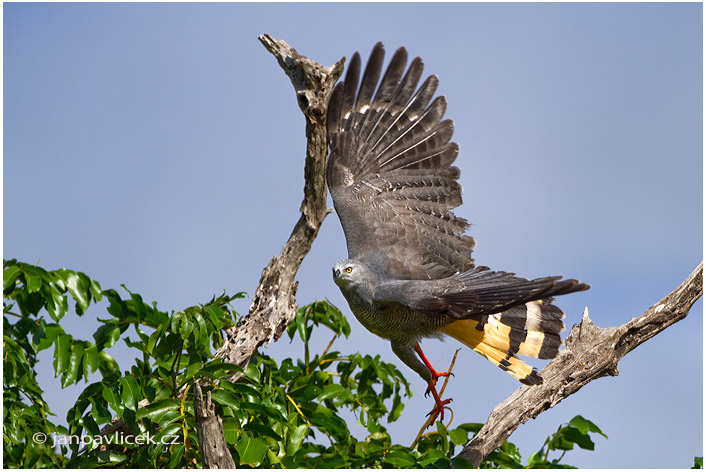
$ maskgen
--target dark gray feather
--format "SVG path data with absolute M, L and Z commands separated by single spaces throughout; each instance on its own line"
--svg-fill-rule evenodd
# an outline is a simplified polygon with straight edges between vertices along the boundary
M 331 97 L 327 122 L 329 144 L 331 151 L 327 164 L 328 185 L 345 233 L 350 258 L 375 262 L 393 279 L 435 279 L 473 268 L 471 251 L 475 244 L 473 238 L 464 234 L 468 222 L 453 215 L 452 209 L 461 204 L 461 188 L 457 182 L 459 170 L 451 166 L 458 152 L 458 144 L 450 142 L 453 132 L 453 121 L 442 119 L 447 105 L 443 97 L 432 98 L 439 80 L 432 75 L 417 89 L 424 67 L 420 58 L 413 59 L 406 73 L 407 53 L 403 47 L 396 51 L 373 97 L 373 91 L 380 76 L 384 51 L 381 44 L 376 44 L 359 85 L 360 61 L 358 54 L 353 55 L 345 81 L 336 87 Z

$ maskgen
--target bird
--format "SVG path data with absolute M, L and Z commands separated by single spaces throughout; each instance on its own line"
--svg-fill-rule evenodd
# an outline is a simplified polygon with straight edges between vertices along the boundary
M 435 404 L 429 416 L 443 420 L 445 407 L 452 399 L 441 399 L 436 388 L 437 380 L 450 374 L 434 369 L 419 345 L 424 338 L 453 337 L 526 385 L 539 385 L 543 380 L 537 371 L 516 356 L 551 359 L 557 356 L 562 341 L 559 333 L 564 329 L 564 312 L 554 304 L 554 297 L 589 289 L 590 285 L 556 275 L 531 280 L 476 264 L 471 254 L 477 242 L 466 233 L 469 223 L 451 211 L 462 204 L 462 190 L 458 181 L 461 171 L 453 165 L 460 146 L 451 140 L 455 123 L 445 117 L 446 97 L 435 95 L 440 79 L 432 74 L 419 85 L 425 67 L 420 57 L 413 58 L 407 69 L 408 53 L 404 47 L 395 50 L 383 75 L 384 47 L 379 41 L 373 48 L 361 78 L 360 53 L 353 54 L 344 80 L 336 85 L 329 98 L 326 121 L 329 154 L 326 163 L 327 184 L 346 239 L 348 258 L 335 263 L 332 276 L 357 320 L 369 331 L 390 342 L 393 353 L 427 383 L 425 395 L 432 394 Z

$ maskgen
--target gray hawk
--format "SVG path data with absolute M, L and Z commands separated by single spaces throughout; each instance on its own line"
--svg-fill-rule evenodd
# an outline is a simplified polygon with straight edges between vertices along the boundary
M 352 56 L 344 82 L 338 83 L 331 95 L 327 115 L 327 131 L 330 150 L 326 172 L 328 186 L 346 238 L 348 258 L 333 266 L 333 277 L 360 323 L 371 332 L 390 341 L 393 352 L 426 381 L 436 403 L 430 415 L 443 417 L 444 407 L 450 400 L 441 400 L 435 386 L 438 378 L 449 373 L 435 371 L 418 344 L 422 338 L 450 336 L 462 342 L 523 383 L 531 386 L 543 382 L 537 371 L 515 356 L 522 355 L 543 359 L 555 358 L 560 344 L 564 313 L 554 305 L 552 297 L 589 289 L 589 284 L 556 276 L 530 280 L 475 264 L 471 256 L 476 241 L 465 233 L 468 223 L 451 211 L 462 203 L 459 168 L 451 166 L 458 154 L 458 145 L 452 141 L 453 121 L 442 119 L 446 108 L 445 96 L 433 98 L 439 79 L 432 74 L 417 88 L 424 66 L 420 57 L 413 59 L 406 71 L 407 49 L 397 49 L 381 79 L 384 45 L 375 44 L 359 84 L 361 60 L 357 52 Z

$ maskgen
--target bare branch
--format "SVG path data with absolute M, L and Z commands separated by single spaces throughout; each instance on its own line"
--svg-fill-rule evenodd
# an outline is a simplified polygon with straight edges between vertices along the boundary
M 283 41 L 276 41 L 266 34 L 257 38 L 276 58 L 291 80 L 296 92 L 298 103 L 306 119 L 307 150 L 305 164 L 304 198 L 300 208 L 301 215 L 290 236 L 279 255 L 274 256 L 263 272 L 249 311 L 249 315 L 240 326 L 229 331 L 227 339 L 214 356 L 245 368 L 256 349 L 262 344 L 279 338 L 295 315 L 297 306 L 295 298 L 297 283 L 294 279 L 304 257 L 309 251 L 321 225 L 328 212 L 326 206 L 325 166 L 328 148 L 326 137 L 326 108 L 331 91 L 343 69 L 344 59 L 329 67 L 325 67 L 299 54 Z M 235 468 L 224 438 L 221 419 L 216 415 L 208 392 L 205 401 L 197 382 L 194 402 L 199 438 L 204 467 L 213 468 Z
M 541 373 L 545 383 L 532 387 L 522 386 L 493 410 L 485 424 L 458 456 L 469 460 L 477 467 L 488 454 L 499 447 L 517 427 L 557 404 L 593 380 L 606 376 L 618 376 L 617 365 L 620 359 L 636 347 L 678 321 L 686 317 L 691 307 L 703 295 L 703 262 L 683 283 L 668 295 L 639 316 L 621 326 L 601 329 L 595 326 L 589 318 L 587 308 L 580 324 L 574 326 L 566 341 L 566 347 Z
M 236 467 L 227 445 L 224 436 L 222 419 L 215 413 L 215 407 L 212 403 L 211 398 L 211 393 L 207 392 L 205 400 L 200 385 L 197 381 L 194 386 L 195 390 L 194 401 L 194 410 L 201 454 L 204 468 L 233 469 Z
M 323 66 L 299 54 L 284 41 L 277 41 L 267 34 L 257 38 L 275 56 L 294 86 L 299 106 L 306 119 L 307 150 L 306 154 L 304 196 L 300 209 L 301 215 L 279 255 L 274 256 L 263 272 L 249 311 L 249 315 L 240 326 L 229 331 L 227 339 L 214 356 L 245 369 L 256 349 L 264 343 L 280 337 L 296 313 L 296 295 L 297 284 L 294 279 L 304 257 L 309 251 L 325 217 L 329 212 L 326 207 L 326 193 L 325 168 L 328 148 L 326 137 L 326 111 L 328 100 L 335 84 L 343 70 L 344 59 L 329 67 Z M 222 421 L 215 412 L 209 392 L 204 400 L 200 384 L 196 383 L 194 403 L 200 447 L 205 468 L 235 468 L 223 436 Z M 103 428 L 103 432 L 127 427 L 121 418 L 113 424 Z
M 325 67 L 299 54 L 284 41 L 277 41 L 267 34 L 257 38 L 275 56 L 294 86 L 299 105 L 306 119 L 307 152 L 305 164 L 304 199 L 300 207 L 301 215 L 290 236 L 279 255 L 274 256 L 263 272 L 247 317 L 240 327 L 232 330 L 223 345 L 214 356 L 245 368 L 255 350 L 264 343 L 281 336 L 296 312 L 296 295 L 297 284 L 294 279 L 304 257 L 308 252 L 327 213 L 326 197 L 325 167 L 327 151 L 325 116 L 328 99 L 333 88 L 343 69 L 344 59 L 329 67 Z

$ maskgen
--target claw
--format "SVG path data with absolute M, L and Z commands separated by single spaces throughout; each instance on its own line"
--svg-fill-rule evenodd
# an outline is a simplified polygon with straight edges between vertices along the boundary
M 451 402 L 451 398 L 443 401 L 441 406 L 437 405 L 425 416 L 431 417 L 429 421 L 430 425 L 435 423 L 438 416 L 442 422 L 444 419 L 444 407 L 447 403 Z
M 444 420 L 444 413 L 445 405 L 449 404 L 453 399 L 449 399 L 441 400 L 436 390 L 435 385 L 436 381 L 435 379 L 429 383 L 425 397 L 428 393 L 432 393 L 435 401 L 435 407 L 425 416 L 431 416 L 430 425 L 434 423 L 439 416 L 442 421 Z

